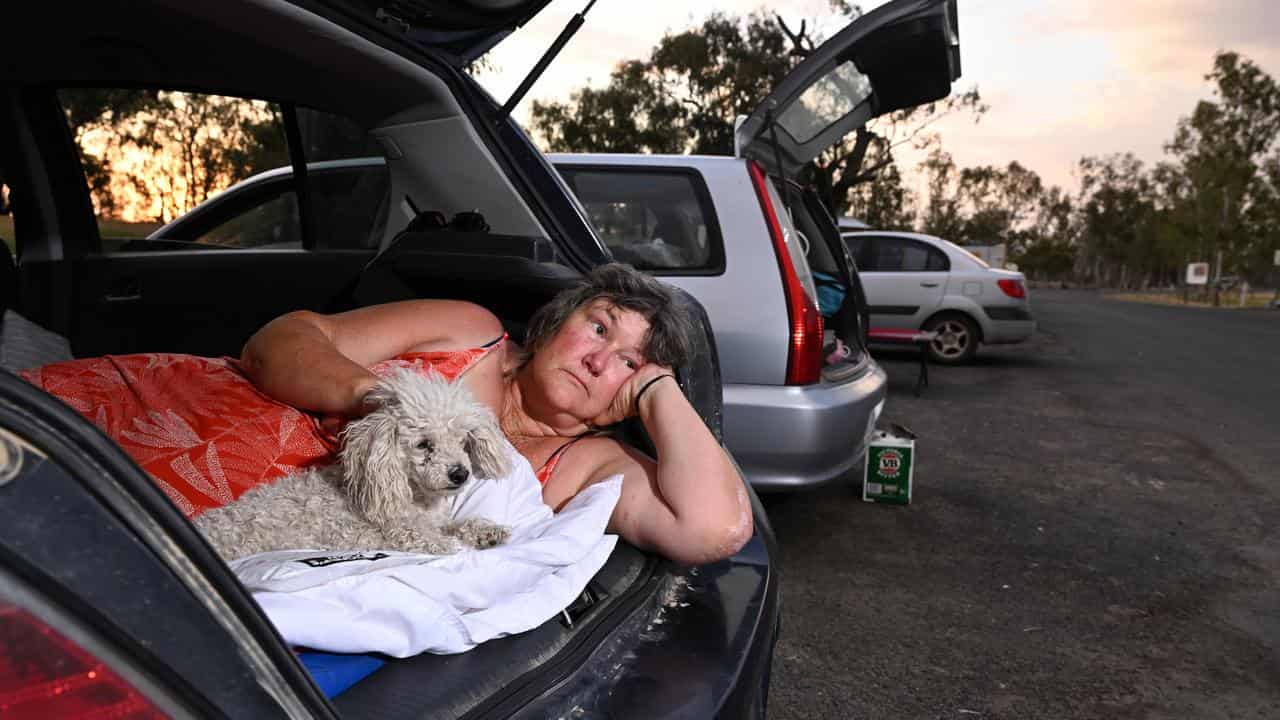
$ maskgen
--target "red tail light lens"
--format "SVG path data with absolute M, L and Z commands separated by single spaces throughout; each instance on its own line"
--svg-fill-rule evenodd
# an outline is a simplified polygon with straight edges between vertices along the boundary
M 785 381 L 787 385 L 804 385 L 818 382 L 821 377 L 823 328 L 822 318 L 816 305 L 805 291 L 791 257 L 775 207 L 769 195 L 765 174 L 757 163 L 749 160 L 748 167 L 752 182 L 765 217 L 778 261 L 787 304 L 790 329 L 790 343 Z
M 59 718 L 110 718 L 114 720 L 139 720 L 167 717 L 144 697 L 100 661 L 23 609 L 0 600 L 0 717 L 15 720 Z
M 1001 279 L 996 282 L 1000 288 L 1007 296 L 1017 299 L 1021 299 L 1026 297 L 1025 287 L 1020 280 L 1012 279 Z

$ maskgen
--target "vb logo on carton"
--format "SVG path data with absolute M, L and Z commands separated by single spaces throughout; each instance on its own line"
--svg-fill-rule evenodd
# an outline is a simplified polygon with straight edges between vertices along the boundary
M 902 466 L 903 456 L 899 451 L 892 449 L 886 449 L 880 452 L 877 473 L 880 477 L 887 478 L 892 478 L 897 476 Z

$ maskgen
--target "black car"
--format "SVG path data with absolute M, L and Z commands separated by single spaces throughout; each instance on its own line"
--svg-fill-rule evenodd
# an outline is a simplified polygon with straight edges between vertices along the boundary
M 12 227 L 18 263 L 0 263 L 0 297 L 27 320 L 68 339 L 76 357 L 153 352 L 233 357 L 256 328 L 290 310 L 334 311 L 405 298 L 458 298 L 485 305 L 519 341 L 533 311 L 609 255 L 566 186 L 507 113 L 462 70 L 546 3 L 349 0 L 103 1 L 90 4 L 53 0 L 5 9 L 6 47 L 0 73 L 0 229 Z M 535 629 L 484 643 L 467 654 L 396 659 L 354 656 L 361 680 L 338 693 L 325 667 L 299 662 L 234 575 L 150 478 L 88 419 L 10 373 L 0 371 L 0 716 L 269 717 L 763 718 L 779 617 L 776 542 L 754 493 L 755 535 L 738 554 L 720 563 L 685 568 L 622 543 L 573 604 Z M 958 71 L 955 0 L 896 0 L 868 15 L 886 26 L 829 64 L 862 66 L 875 92 L 816 131 L 822 136 L 896 105 L 893 86 L 878 87 L 879 71 L 900 60 L 894 43 L 916 43 L 911 70 L 927 80 L 942 66 Z M 702 321 L 692 362 L 677 370 L 689 399 L 718 438 L 722 437 L 719 365 L 706 315 L 691 297 L 681 296 Z M 124 220 L 136 216 L 175 218 L 235 181 L 287 164 L 293 171 L 237 200 L 245 207 L 191 218 L 183 235 Z M 386 164 L 372 173 L 337 173 L 347 160 L 377 156 Z M 623 428 L 630 443 L 653 450 L 642 426 Z M 775 144 L 769 157 L 796 159 L 791 143 Z
M 0 65 L 0 174 L 19 259 L 0 278 L 20 315 L 68 339 L 76 357 L 152 352 L 234 357 L 253 330 L 290 309 L 329 311 L 410 297 L 465 298 L 490 308 L 519 340 L 531 312 L 608 256 L 558 177 L 522 132 L 461 69 L 545 3 L 378 3 L 257 0 L 210 3 L 144 2 L 46 2 L 5 9 L 5 59 Z M 493 640 L 464 655 L 369 658 L 378 668 L 332 699 L 280 638 L 253 600 L 182 514 L 124 452 L 80 414 L 6 371 L 0 374 L 0 715 L 7 717 L 566 717 L 762 717 L 779 618 L 775 541 L 755 498 L 755 536 L 734 558 L 702 567 L 681 567 L 622 543 L 574 604 L 528 633 Z M 292 163 L 295 177 L 283 192 L 253 199 L 254 212 L 280 220 L 269 234 L 216 226 L 190 239 L 149 242 L 139 228 L 113 220 L 139 207 L 177 215 L 179 196 L 200 200 L 200 184 Z M 695 360 L 678 371 L 693 404 L 718 435 L 720 394 L 717 360 L 704 315 Z M 386 157 L 386 171 L 361 184 L 307 176 L 309 164 L 372 154 Z M 150 166 L 122 176 L 150 142 Z M 631 441 L 649 442 L 636 424 Z

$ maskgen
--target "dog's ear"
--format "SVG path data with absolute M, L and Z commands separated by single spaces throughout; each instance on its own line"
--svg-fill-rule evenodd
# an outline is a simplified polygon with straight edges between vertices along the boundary
M 355 510 L 376 525 L 384 525 L 403 515 L 414 501 L 407 470 L 407 461 L 398 441 L 396 421 L 385 403 L 381 408 L 348 424 L 343 434 L 342 462 L 343 478 L 346 492 Z
M 476 424 L 469 430 L 464 442 L 464 448 L 470 459 L 473 474 L 478 478 L 493 479 L 504 477 L 510 472 L 510 460 L 503 437 L 497 423 L 489 413 L 484 413 Z

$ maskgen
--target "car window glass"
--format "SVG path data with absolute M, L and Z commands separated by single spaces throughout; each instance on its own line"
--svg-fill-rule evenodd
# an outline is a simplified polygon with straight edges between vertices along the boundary
M 947 270 L 946 258 L 939 251 L 925 244 L 905 238 L 893 237 L 876 237 L 872 246 L 867 270 L 883 272 L 919 272 Z
M 897 238 L 877 237 L 870 244 L 870 250 L 867 270 L 883 272 L 898 272 L 903 270 L 903 244 Z
M 861 257 L 860 253 L 863 246 L 863 237 L 854 235 L 847 235 L 842 237 L 849 250 L 850 254 L 856 262 L 861 261 Z
M 266 200 L 243 212 L 236 213 L 224 221 L 190 240 L 195 243 L 237 248 L 263 247 L 280 248 L 301 247 L 300 224 L 296 194 L 289 190 Z
M 902 251 L 902 270 L 908 272 L 920 272 L 924 271 L 928 268 L 929 248 L 923 244 L 910 241 L 904 241 Z
M 834 68 L 810 86 L 778 116 L 778 124 L 800 143 L 807 142 L 858 107 L 872 92 L 869 78 L 857 70 L 852 62 L 847 61 Z
M 57 93 L 79 151 L 102 242 L 103 252 L 148 249 L 146 238 L 157 229 L 224 191 L 234 184 L 266 169 L 289 164 L 281 106 L 261 100 L 160 90 L 114 89 L 62 89 Z M 242 241 L 269 237 L 261 234 L 230 233 Z
M 928 255 L 925 270 L 928 271 L 949 271 L 950 262 L 946 255 L 939 249 L 932 247 L 927 248 Z
M 692 175 L 688 173 L 614 170 L 562 169 L 561 171 L 580 200 L 597 232 L 615 259 L 648 271 L 709 269 L 716 265 L 718 231 L 709 218 L 710 210 Z
M 378 246 L 389 209 L 389 175 L 381 147 L 369 132 L 348 118 L 307 108 L 299 108 L 296 113 L 303 152 L 308 166 L 308 187 L 316 248 L 366 248 Z

